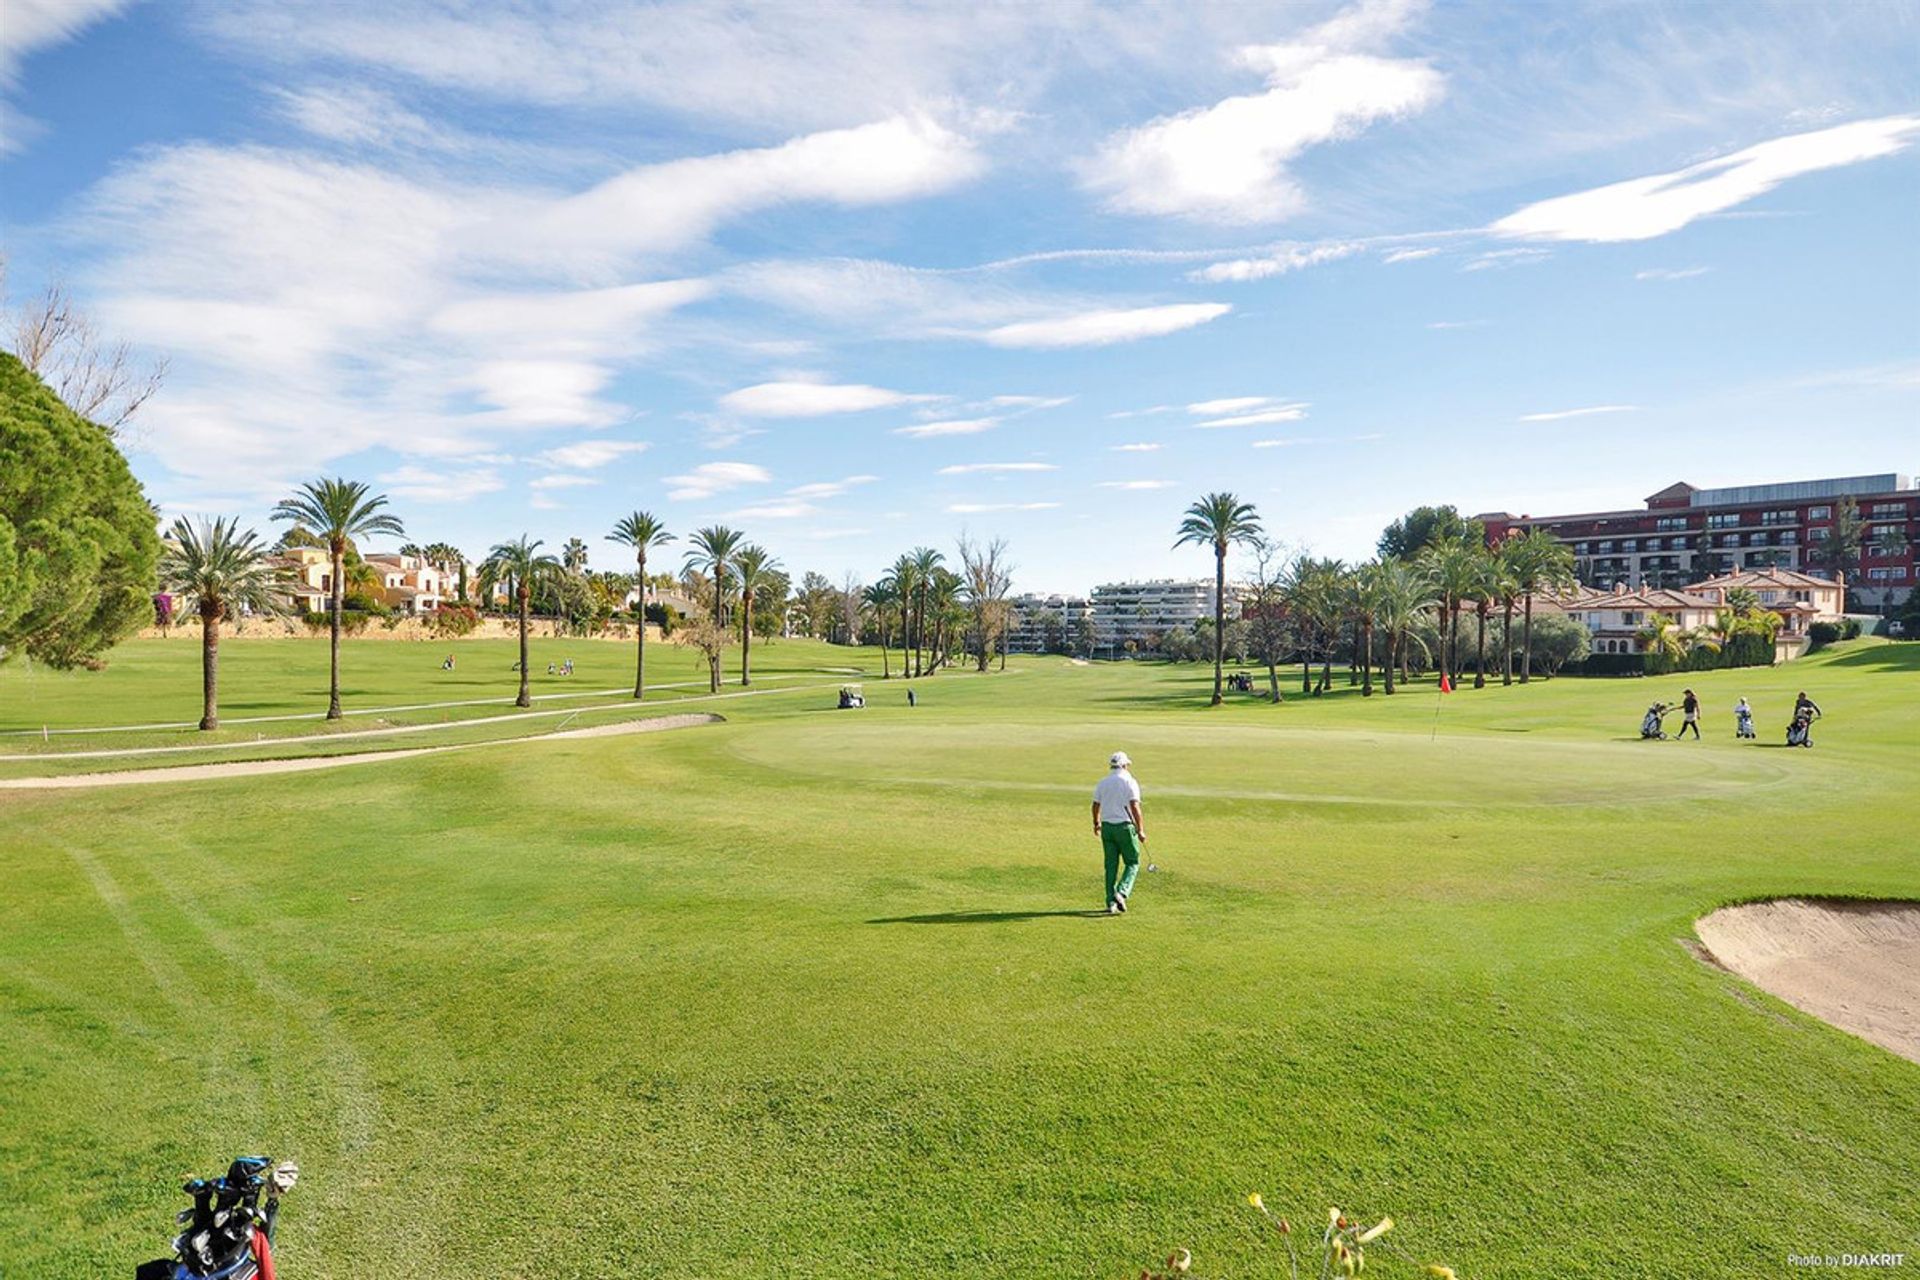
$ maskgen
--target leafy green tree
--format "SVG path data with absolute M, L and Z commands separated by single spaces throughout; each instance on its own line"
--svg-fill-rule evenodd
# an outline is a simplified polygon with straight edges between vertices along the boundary
M 98 666 L 107 650 L 153 618 L 154 570 L 160 553 L 155 515 L 107 429 L 74 413 L 14 356 L 0 352 L 0 662 L 19 652 L 53 667 Z
M 907 557 L 910 565 L 912 617 L 913 677 L 924 675 L 924 651 L 930 647 L 926 633 L 929 594 L 936 586 L 935 573 L 944 563 L 944 555 L 933 549 L 922 546 L 914 549 Z
M 1850 583 L 1857 577 L 1866 534 L 1866 527 L 1860 515 L 1857 502 L 1851 495 L 1841 497 L 1835 505 L 1832 521 L 1810 548 L 1812 557 L 1820 566 L 1838 573 L 1845 573 Z
M 1673 618 L 1663 613 L 1653 613 L 1635 634 L 1643 651 L 1662 659 L 1677 663 L 1686 659 L 1690 641 L 1689 634 L 1679 626 Z
M 890 679 L 890 635 L 891 621 L 899 606 L 899 595 L 892 575 L 885 575 L 864 589 L 863 601 L 871 611 L 878 634 L 883 656 L 883 679 Z
M 567 573 L 580 574 L 585 572 L 588 564 L 589 550 L 586 544 L 579 537 L 570 537 L 564 547 L 562 553 L 562 564 Z
M 1178 528 L 1174 547 L 1185 545 L 1211 545 L 1216 562 L 1214 649 L 1214 684 L 1210 705 L 1219 705 L 1223 702 L 1224 623 L 1226 588 L 1225 563 L 1229 546 L 1255 544 L 1262 532 L 1256 508 L 1229 492 L 1209 493 L 1190 506 Z
M 234 519 L 193 524 L 182 518 L 173 524 L 158 572 L 163 588 L 181 598 L 183 607 L 199 614 L 203 636 L 203 715 L 198 727 L 205 732 L 218 728 L 218 664 L 221 621 L 239 611 L 273 615 L 281 610 L 283 583 L 268 558 L 268 551 L 254 531 L 239 532 Z
M 751 685 L 750 658 L 756 600 L 763 594 L 778 572 L 780 563 L 758 544 L 748 544 L 733 554 L 733 566 L 740 593 L 741 606 L 742 672 L 740 684 L 744 687 Z
M 374 535 L 403 536 L 404 530 L 398 518 L 382 510 L 389 500 L 383 495 L 374 495 L 366 484 L 341 478 L 324 478 L 303 484 L 292 497 L 283 500 L 275 507 L 271 518 L 311 530 L 323 541 L 331 557 L 329 720 L 342 718 L 339 672 L 341 620 L 347 583 L 345 560 L 350 542 Z
M 713 626 L 720 639 L 719 645 L 705 648 L 709 659 L 710 692 L 718 694 L 721 683 L 725 636 L 725 594 L 735 557 L 743 545 L 743 534 L 726 526 L 717 525 L 701 529 L 691 536 L 684 566 L 690 570 L 711 574 L 713 596 Z
M 1448 536 L 1429 544 L 1420 554 L 1419 560 L 1435 583 L 1440 596 L 1440 629 L 1442 636 L 1440 659 L 1442 678 L 1457 681 L 1459 671 L 1458 654 L 1458 618 L 1463 605 L 1474 598 L 1483 580 L 1484 561 L 1487 555 L 1485 544 Z
M 644 604 L 648 579 L 647 564 L 649 551 L 672 541 L 674 537 L 659 519 L 650 512 L 636 510 L 620 520 L 610 535 L 612 541 L 633 548 L 636 559 L 636 577 L 641 599 L 639 611 L 642 615 L 636 628 L 636 676 L 633 697 L 637 700 L 644 699 L 644 679 L 645 633 Z
M 491 597 L 495 588 L 504 585 L 515 605 L 518 622 L 519 659 L 518 665 L 519 685 L 516 705 L 523 708 L 531 707 L 529 680 L 529 632 L 531 600 L 535 591 L 546 587 L 565 571 L 553 555 L 538 552 L 543 543 L 524 534 L 517 539 L 494 545 L 479 567 L 479 580 L 483 594 Z
M 1417 628 L 1423 618 L 1438 602 L 1432 581 L 1425 569 L 1415 563 L 1395 558 L 1381 558 L 1375 571 L 1376 623 L 1386 634 L 1388 651 L 1385 673 L 1385 694 L 1392 695 L 1395 691 L 1396 668 L 1404 677 L 1407 668 L 1409 647 L 1423 645 Z
M 1479 521 L 1463 518 L 1451 504 L 1440 506 L 1421 506 L 1389 524 L 1380 537 L 1377 550 L 1381 558 L 1413 560 L 1434 543 L 1449 539 L 1465 542 L 1484 542 L 1484 528 Z

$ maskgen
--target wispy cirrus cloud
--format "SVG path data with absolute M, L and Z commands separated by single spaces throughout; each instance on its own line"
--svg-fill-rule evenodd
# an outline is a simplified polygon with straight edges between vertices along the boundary
M 1016 322 L 988 330 L 978 336 L 990 345 L 998 347 L 1048 349 L 1101 346 L 1170 334 L 1208 323 L 1233 310 L 1228 303 L 1187 303 L 1115 310 L 1100 310 L 1048 319 Z
M 1110 451 L 1140 453 L 1159 451 L 1164 446 L 1157 442 L 1130 442 L 1109 446 Z
M 950 504 L 944 509 L 950 514 L 977 514 L 1012 511 L 1036 511 L 1056 509 L 1062 505 L 1057 502 L 997 503 L 979 503 L 968 502 Z
M 21 65 L 32 53 L 67 41 L 89 26 L 115 14 L 127 6 L 129 0 L 8 0 L 0 19 L 0 157 L 18 151 L 41 131 L 40 123 L 18 113 L 7 99 L 18 86 Z
M 1639 411 L 1639 406 L 1627 404 L 1605 404 L 1561 410 L 1538 412 L 1521 415 L 1517 420 L 1523 422 L 1549 422 L 1598 415 L 1622 413 Z
M 1217 414 L 1194 424 L 1196 429 L 1216 429 L 1258 426 L 1304 419 L 1310 406 L 1304 402 L 1282 403 L 1267 396 L 1206 402 L 1189 407 L 1191 412 Z M 1224 406 L 1224 411 L 1209 406 Z
M 548 465 L 561 468 L 587 470 L 606 466 L 619 458 L 644 452 L 650 447 L 648 442 L 633 440 L 597 440 L 589 439 L 545 450 L 539 454 L 537 460 Z
M 892 434 L 918 439 L 977 434 L 994 429 L 1002 420 L 997 417 L 981 417 L 983 418 L 942 420 L 892 429 Z
M 1189 279 L 1206 282 L 1247 282 L 1265 279 L 1347 257 L 1359 252 L 1362 246 L 1356 243 L 1337 243 L 1311 246 L 1288 246 L 1258 257 L 1237 259 L 1212 264 L 1189 273 Z
M 1169 480 L 1131 480 L 1127 481 L 1109 481 L 1097 483 L 1096 487 L 1128 491 L 1145 491 L 1158 490 L 1172 487 L 1173 482 Z
M 978 463 L 956 464 L 940 468 L 938 474 L 947 476 L 982 473 L 1011 473 L 1048 472 L 1060 469 L 1054 464 L 1035 462 L 1006 462 L 1002 463 Z
M 1782 137 L 1675 171 L 1616 183 L 1531 204 L 1491 224 L 1495 234 L 1525 239 L 1606 243 L 1649 239 L 1674 232 L 1700 218 L 1732 208 L 1765 194 L 1794 177 L 1892 155 L 1907 148 L 1920 133 L 1920 115 L 1895 115 Z
M 760 465 L 737 462 L 716 462 L 698 465 L 687 473 L 666 477 L 665 482 L 669 487 L 667 496 L 674 500 L 698 500 L 711 497 L 719 493 L 750 485 L 768 483 L 772 474 Z
M 1703 266 L 1685 268 L 1650 268 L 1636 271 L 1634 277 L 1635 281 L 1676 281 L 1695 278 L 1709 273 L 1713 268 Z
M 718 402 L 723 410 L 746 417 L 765 418 L 800 418 L 855 413 L 937 399 L 930 395 L 906 393 L 864 384 L 834 384 L 819 380 L 799 380 L 795 379 L 757 384 L 724 394 Z

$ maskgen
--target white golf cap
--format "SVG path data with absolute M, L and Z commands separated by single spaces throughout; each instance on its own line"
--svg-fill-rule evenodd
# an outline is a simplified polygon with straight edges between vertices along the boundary
M 1130 767 L 1131 762 L 1129 756 L 1123 751 L 1117 751 L 1111 755 L 1109 760 L 1110 768 L 1123 768 Z

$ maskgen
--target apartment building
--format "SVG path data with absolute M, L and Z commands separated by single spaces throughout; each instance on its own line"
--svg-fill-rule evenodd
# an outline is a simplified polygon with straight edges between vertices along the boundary
M 1109 655 L 1124 650 L 1128 642 L 1144 647 L 1172 629 L 1189 628 L 1202 619 L 1212 619 L 1215 609 L 1215 590 L 1212 578 L 1191 580 L 1159 579 L 1150 581 L 1100 584 L 1092 590 L 1091 613 L 1097 651 Z
M 1093 605 L 1087 597 L 1028 594 L 1014 597 L 1010 600 L 1011 614 L 1007 642 L 1009 652 L 1035 654 L 1072 649 L 1076 634 L 1085 630 L 1092 617 Z
M 1920 541 L 1920 493 L 1909 476 L 1890 473 L 1704 490 L 1680 481 L 1644 499 L 1644 508 L 1539 517 L 1498 512 L 1480 515 L 1490 541 L 1534 529 L 1545 530 L 1574 548 L 1576 574 L 1584 585 L 1606 589 L 1673 588 L 1715 576 L 1768 568 L 1804 572 L 1817 567 L 1810 553 L 1826 537 L 1841 499 L 1852 498 L 1864 523 L 1859 575 L 1851 587 L 1858 602 L 1875 606 L 1920 584 L 1914 545 Z
M 390 607 L 409 614 L 431 613 L 440 607 L 444 596 L 443 576 L 440 570 L 420 557 L 395 553 L 373 553 L 362 557 L 379 579 L 379 591 L 382 601 Z

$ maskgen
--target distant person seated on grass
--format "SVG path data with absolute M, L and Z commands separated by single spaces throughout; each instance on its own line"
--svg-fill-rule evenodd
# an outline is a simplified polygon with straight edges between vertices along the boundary
M 547 667 L 547 674 L 551 676 L 557 674 L 557 665 L 550 661 Z
M 574 666 L 572 658 L 568 658 L 563 662 L 560 675 L 571 677 L 574 673 Z
M 450 652 L 443 661 L 442 668 L 445 671 L 453 671 L 455 668 L 455 656 Z
M 1107 913 L 1123 914 L 1137 876 L 1142 844 L 1146 841 L 1140 806 L 1141 789 L 1130 772 L 1130 759 L 1125 752 L 1116 752 L 1110 757 L 1108 774 L 1095 787 L 1091 813 L 1095 834 L 1101 839 L 1104 857 Z
M 1683 726 L 1675 736 L 1676 741 L 1684 738 L 1689 728 L 1692 729 L 1696 741 L 1700 740 L 1699 718 L 1700 703 L 1693 690 L 1688 689 L 1683 692 L 1682 708 L 1683 712 Z

